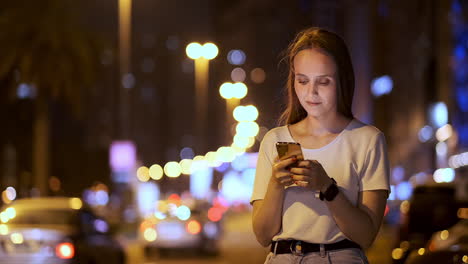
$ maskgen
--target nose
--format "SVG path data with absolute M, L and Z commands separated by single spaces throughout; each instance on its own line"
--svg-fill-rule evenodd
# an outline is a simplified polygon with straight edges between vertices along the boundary
M 312 84 L 311 82 L 308 89 L 308 93 L 314 94 L 314 95 L 318 94 L 318 86 L 319 86 L 317 82 L 313 82 Z

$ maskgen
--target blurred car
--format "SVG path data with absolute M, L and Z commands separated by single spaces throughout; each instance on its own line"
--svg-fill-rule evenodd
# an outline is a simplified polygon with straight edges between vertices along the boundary
M 39 264 L 97 264 L 102 263 L 111 264 L 124 264 L 125 256 L 123 249 L 118 242 L 109 235 L 109 226 L 106 221 L 97 217 L 91 210 L 85 207 L 79 198 L 53 197 L 44 198 L 37 198 L 19 199 L 3 207 L 0 214 L 0 263 L 12 264 L 17 263 L 26 264 L 30 263 Z
M 190 204 L 184 204 L 180 201 L 168 200 L 160 200 L 158 208 L 151 217 L 145 219 L 141 224 L 139 233 L 141 238 L 146 244 L 145 249 L 148 254 L 154 250 L 158 251 L 160 256 L 164 256 L 168 254 L 174 249 L 178 252 L 191 250 L 198 254 L 209 255 L 217 255 L 219 252 L 219 242 L 222 232 L 222 216 L 224 208 L 212 207 L 209 203 L 200 201 Z
M 393 264 L 399 264 L 404 263 L 409 255 L 413 252 L 425 247 L 434 232 L 446 229 L 454 225 L 459 220 L 457 216 L 457 211 L 460 206 L 455 197 L 455 189 L 453 185 L 443 184 L 432 184 L 416 186 L 409 201 L 403 201 L 400 206 L 401 215 L 400 217 L 399 238 L 395 247 L 392 252 Z
M 468 263 L 468 219 L 463 219 L 451 228 L 434 233 L 428 243 L 428 247 L 414 250 L 409 256 L 405 264 L 428 264 L 435 263 L 433 264 L 446 263 Z

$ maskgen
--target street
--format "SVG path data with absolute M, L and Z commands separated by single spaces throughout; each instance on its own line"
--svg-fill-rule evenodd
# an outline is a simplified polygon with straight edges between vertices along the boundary
M 153 254 L 145 259 L 142 247 L 135 244 L 129 244 L 127 247 L 127 264 L 137 264 L 141 263 L 148 264 L 225 264 L 237 263 L 250 264 L 259 264 L 263 263 L 268 252 L 268 248 L 262 248 L 256 240 L 251 227 L 251 213 L 249 212 L 228 215 L 225 221 L 225 231 L 221 243 L 221 252 L 219 256 L 213 257 L 196 256 L 189 253 L 180 254 L 176 252 L 164 257 Z M 384 226 L 378 236 L 372 247 L 366 253 L 369 259 L 370 263 L 383 264 L 390 264 L 391 244 L 394 232 L 391 228 Z

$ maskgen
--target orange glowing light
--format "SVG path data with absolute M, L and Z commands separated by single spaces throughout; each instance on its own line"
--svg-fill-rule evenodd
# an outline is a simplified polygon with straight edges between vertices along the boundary
M 199 222 L 195 220 L 192 220 L 188 222 L 186 228 L 189 233 L 194 235 L 200 233 L 201 229 L 201 226 Z
M 72 243 L 64 242 L 66 243 L 61 243 L 56 246 L 56 254 L 59 258 L 64 259 L 70 259 L 74 257 L 75 251 L 74 247 Z

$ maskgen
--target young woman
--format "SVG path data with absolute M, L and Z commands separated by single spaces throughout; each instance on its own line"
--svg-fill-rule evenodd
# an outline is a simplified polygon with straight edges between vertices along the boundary
M 288 49 L 289 74 L 287 84 L 287 107 L 280 119 L 284 125 L 271 130 L 265 135 L 260 147 L 253 193 L 251 200 L 253 207 L 253 229 L 259 243 L 263 246 L 271 245 L 271 251 L 265 263 L 369 263 L 363 251 L 372 244 L 380 228 L 389 192 L 389 166 L 384 135 L 375 127 L 364 124 L 353 117 L 351 109 L 354 86 L 354 74 L 348 50 L 345 43 L 338 35 L 320 28 L 309 28 L 299 33 Z M 280 161 L 274 144 L 285 141 L 300 143 L 305 160 L 298 160 L 294 156 Z

